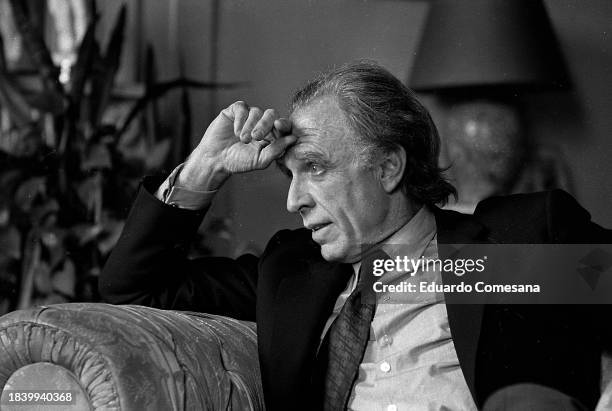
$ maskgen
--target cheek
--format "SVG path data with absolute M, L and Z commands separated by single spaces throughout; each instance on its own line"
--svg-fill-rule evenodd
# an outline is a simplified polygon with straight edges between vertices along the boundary
M 375 177 L 367 171 L 359 170 L 354 170 L 347 172 L 345 171 L 332 176 L 324 182 L 317 184 L 315 197 L 318 204 L 338 226 L 341 234 L 350 238 L 359 237 L 365 232 L 370 232 L 376 226 L 380 214 L 384 213 L 384 202 L 381 197 L 385 194 Z
M 355 223 L 357 232 L 362 238 L 378 230 L 383 222 L 386 208 L 385 208 L 384 204 L 379 203 L 376 198 L 370 197 L 368 198 L 364 198 L 360 206 L 360 212 L 356 217 L 357 221 Z
M 339 202 L 338 217 L 343 224 L 343 231 L 348 235 L 352 237 L 362 237 L 374 231 L 384 218 L 387 204 L 377 187 L 371 185 L 366 188 L 356 186 L 348 187 L 348 190 L 342 193 L 342 197 L 339 195 L 335 197 L 339 200 L 343 199 Z

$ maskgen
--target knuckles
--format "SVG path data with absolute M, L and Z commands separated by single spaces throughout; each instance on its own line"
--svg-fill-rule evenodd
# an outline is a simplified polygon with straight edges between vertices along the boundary
M 247 103 L 241 100 L 233 103 L 232 106 L 236 107 L 237 108 L 243 108 L 247 110 L 249 110 L 249 107 Z
M 276 120 L 279 118 L 275 109 L 273 108 L 269 108 L 264 111 L 260 107 L 254 106 L 250 106 L 244 101 L 240 100 L 231 104 L 231 105 L 227 108 L 233 110 L 235 114 L 239 111 L 246 111 L 251 116 L 259 119 L 264 116 L 268 119 Z

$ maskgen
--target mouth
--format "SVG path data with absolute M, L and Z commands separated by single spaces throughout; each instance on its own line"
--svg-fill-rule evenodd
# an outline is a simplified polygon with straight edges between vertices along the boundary
M 320 224 L 316 224 L 307 226 L 305 227 L 310 230 L 314 233 L 331 224 L 332 223 L 324 223 Z

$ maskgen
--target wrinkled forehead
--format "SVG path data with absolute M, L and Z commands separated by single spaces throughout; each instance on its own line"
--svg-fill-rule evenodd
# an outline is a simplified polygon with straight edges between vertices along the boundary
M 298 142 L 303 141 L 306 143 L 327 143 L 332 144 L 340 142 L 344 144 L 349 143 L 351 139 L 355 137 L 352 128 L 349 123 L 344 112 L 339 106 L 335 98 L 330 96 L 325 96 L 314 100 L 303 106 L 298 108 L 291 113 L 290 118 L 292 125 L 292 134 L 298 138 Z
M 335 98 L 329 96 L 316 99 L 303 106 L 299 107 L 292 112 L 290 118 L 292 122 L 293 128 L 296 131 L 299 138 L 301 133 L 321 132 L 334 132 L 343 131 L 349 127 L 349 124 L 344 113 L 338 104 Z
M 343 157 L 357 142 L 355 136 L 344 115 L 333 100 L 323 100 L 298 109 L 291 114 L 292 128 L 291 133 L 297 137 L 297 142 L 289 148 L 281 160 L 283 163 L 291 159 L 302 159 L 317 156 L 332 158 Z

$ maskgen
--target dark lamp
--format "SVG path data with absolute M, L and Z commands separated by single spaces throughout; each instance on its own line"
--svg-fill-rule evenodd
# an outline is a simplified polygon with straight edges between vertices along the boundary
M 569 89 L 569 77 L 545 7 L 540 0 L 432 0 L 429 13 L 409 82 L 409 86 L 418 91 L 451 91 L 458 88 L 488 87 L 540 89 Z

